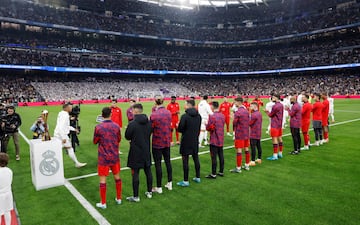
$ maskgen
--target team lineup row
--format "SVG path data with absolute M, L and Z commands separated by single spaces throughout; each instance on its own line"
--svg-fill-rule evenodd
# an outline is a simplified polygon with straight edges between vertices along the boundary
M 250 166 L 254 166 L 261 163 L 262 157 L 262 152 L 260 143 L 262 126 L 262 116 L 258 109 L 263 103 L 258 99 L 250 103 L 241 97 L 235 98 L 233 105 L 226 100 L 220 105 L 216 100 L 209 104 L 207 96 L 204 96 L 196 108 L 194 99 L 187 100 L 184 107 L 185 113 L 178 119 L 180 113 L 178 104 L 175 97 L 166 109 L 160 96 L 156 100 L 149 119 L 143 112 L 142 104 L 135 103 L 129 108 L 127 115 L 131 114 L 129 124 L 125 131 L 125 137 L 130 143 L 130 148 L 127 165 L 132 170 L 133 196 L 125 198 L 131 202 L 139 202 L 139 171 L 143 168 L 146 175 L 147 185 L 146 197 L 151 198 L 153 193 L 162 193 L 162 174 L 161 161 L 164 157 L 167 173 L 166 189 L 172 190 L 172 169 L 170 159 L 170 147 L 172 143 L 172 130 L 182 133 L 181 140 L 177 139 L 180 146 L 180 154 L 182 155 L 184 179 L 176 184 L 180 187 L 189 187 L 189 156 L 192 156 L 195 166 L 195 176 L 192 180 L 197 183 L 201 183 L 200 172 L 200 163 L 198 155 L 203 140 L 207 141 L 206 131 L 210 132 L 210 153 L 212 161 L 211 173 L 205 177 L 213 180 L 218 176 L 224 176 L 224 161 L 223 150 L 225 125 L 229 124 L 231 107 L 234 112 L 233 119 L 234 141 L 236 152 L 236 167 L 229 172 L 236 173 L 241 173 L 242 169 L 250 170 Z M 295 148 L 290 153 L 296 156 L 302 150 L 308 150 L 310 143 L 308 135 L 312 113 L 313 126 L 315 133 L 315 146 L 328 142 L 328 128 L 329 102 L 326 95 L 314 94 L 314 104 L 310 104 L 308 95 L 303 93 L 297 98 L 302 100 L 300 105 L 295 96 L 289 97 L 290 105 L 280 104 L 280 95 L 273 94 L 271 98 L 272 107 L 267 106 L 265 110 L 270 119 L 270 133 L 273 143 L 273 155 L 266 159 L 271 160 L 277 160 L 283 157 L 283 147 L 282 136 L 284 111 L 290 115 L 290 127 Z M 117 195 L 115 200 L 117 204 L 122 204 L 122 183 L 120 178 L 119 143 L 121 139 L 120 126 L 112 120 L 112 112 L 115 107 L 106 107 L 101 111 L 104 121 L 95 127 L 94 138 L 94 144 L 98 144 L 98 174 L 100 178 L 100 185 L 99 189 L 101 201 L 95 205 L 101 209 L 106 209 L 106 178 L 111 170 L 115 179 Z M 156 187 L 152 185 L 153 180 L 151 170 L 151 152 L 155 162 L 156 178 Z M 301 148 L 300 128 L 303 134 L 305 146 Z M 219 158 L 220 168 L 217 173 L 217 158 Z M 245 163 L 242 167 L 243 162 L 242 155 L 245 151 Z M 65 105 L 65 111 L 70 109 L 71 105 Z M 251 157 L 249 149 L 251 145 Z M 66 144 L 67 140 L 62 141 Z

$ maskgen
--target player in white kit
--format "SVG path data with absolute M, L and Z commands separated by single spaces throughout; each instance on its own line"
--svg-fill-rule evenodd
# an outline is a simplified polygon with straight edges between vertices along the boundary
M 265 111 L 269 112 L 270 113 L 272 109 L 272 107 L 276 104 L 271 100 L 271 96 L 269 99 L 269 101 L 270 102 L 266 103 L 265 107 Z M 270 127 L 271 129 L 270 125 L 271 123 L 271 119 L 269 116 L 269 122 L 266 132 L 268 134 L 270 134 Z
M 199 102 L 198 107 L 198 111 L 202 119 L 201 124 L 200 132 L 199 137 L 199 147 L 203 147 L 202 145 L 203 139 L 205 145 L 208 145 L 207 139 L 207 135 L 206 126 L 208 122 L 209 118 L 209 115 L 212 115 L 213 113 L 210 106 L 208 102 L 208 96 L 206 95 L 204 96 L 203 96 L 201 101 Z
M 329 105 L 329 117 L 331 117 L 331 122 L 333 123 L 335 122 L 334 113 L 334 98 L 331 97 L 331 95 L 330 93 L 328 97 Z

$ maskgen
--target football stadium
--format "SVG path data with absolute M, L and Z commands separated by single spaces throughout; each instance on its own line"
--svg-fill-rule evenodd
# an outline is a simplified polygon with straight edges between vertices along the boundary
M 360 100 L 360 0 L 0 0 L 0 225 L 151 224 L 312 224 L 320 225 L 359 224 L 360 180 L 359 152 Z

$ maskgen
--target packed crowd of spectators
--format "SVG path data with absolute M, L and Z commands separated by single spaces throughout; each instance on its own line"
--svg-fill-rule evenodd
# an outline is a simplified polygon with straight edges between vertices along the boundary
M 107 99 L 110 97 L 125 99 L 130 98 L 141 98 L 154 97 L 158 95 L 166 97 L 170 97 L 174 95 L 190 95 L 191 93 L 187 88 L 176 83 L 164 81 L 160 82 L 147 82 L 140 80 L 123 80 L 104 78 L 99 79 L 91 78 L 84 81 L 77 81 L 63 82 L 49 81 L 45 82 L 41 81 L 31 82 L 31 85 L 41 94 L 42 98 L 48 101 L 68 100 L 91 99 Z
M 39 66 L 53 66 L 76 67 L 119 69 L 159 70 L 178 71 L 191 71 L 224 72 L 255 71 L 264 70 L 279 69 L 296 68 L 353 63 L 360 63 L 360 46 L 348 49 L 335 49 L 295 54 L 287 54 L 286 50 L 271 50 L 269 53 L 249 58 L 240 56 L 233 59 L 206 59 L 144 56 L 138 55 L 132 56 L 120 54 L 94 54 L 77 52 L 45 50 L 40 50 L 16 48 L 0 47 L 0 64 L 28 65 Z M 277 52 L 272 56 L 266 56 L 272 52 Z M 284 51 L 284 55 L 280 54 Z
M 45 101 L 61 101 L 91 99 L 129 98 L 144 97 L 153 97 L 156 95 L 162 95 L 168 97 L 173 95 L 186 97 L 187 96 L 195 96 L 208 95 L 212 96 L 225 95 L 268 95 L 272 92 L 277 92 L 283 94 L 297 93 L 304 90 L 310 93 L 319 92 L 325 92 L 334 95 L 360 95 L 360 75 L 347 75 L 349 74 L 332 75 L 330 73 L 321 75 L 305 75 L 288 76 L 270 75 L 259 77 L 254 76 L 246 77 L 212 77 L 146 78 L 135 77 L 133 78 L 116 76 L 112 78 L 110 77 L 58 76 L 51 75 L 45 76 L 37 76 L 33 75 L 23 76 L 1 75 L 1 87 L 0 91 L 1 101 L 13 103 L 22 102 Z
M 359 2 L 348 8 L 333 8 L 329 10 L 314 14 L 309 14 L 305 13 L 299 16 L 294 17 L 284 18 L 276 23 L 274 21 L 270 24 L 248 27 L 238 25 L 224 29 L 212 28 L 202 24 L 197 26 L 196 24 L 189 25 L 179 24 L 167 24 L 162 21 L 142 19 L 125 16 L 116 16 L 110 17 L 99 14 L 86 11 L 71 11 L 68 9 L 59 8 L 59 9 L 41 5 L 37 5 L 26 2 L 14 2 L 10 0 L 1 0 L 5 2 L 0 8 L 0 16 L 21 19 L 39 22 L 49 23 L 104 30 L 122 32 L 130 34 L 153 35 L 163 37 L 207 41 L 229 41 L 254 40 L 275 37 L 290 34 L 295 34 L 332 27 L 360 22 Z
M 4 75 L 0 73 L 0 103 L 5 102 L 32 102 L 41 100 L 41 96 L 30 83 L 26 78 L 22 77 L 17 77 L 10 75 Z

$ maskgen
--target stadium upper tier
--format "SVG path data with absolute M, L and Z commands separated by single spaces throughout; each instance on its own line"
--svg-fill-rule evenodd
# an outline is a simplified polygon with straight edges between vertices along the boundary
M 220 48 L 216 49 L 210 48 L 182 47 L 159 45 L 151 45 L 147 43 L 129 43 L 116 40 L 93 39 L 55 34 L 51 35 L 22 32 L 8 33 L 0 37 L 0 64 L 13 65 L 48 66 L 118 69 L 187 71 L 222 72 L 234 72 L 297 68 L 355 63 L 360 63 L 360 42 L 358 30 L 349 30 L 344 33 L 317 39 L 289 43 L 233 48 Z
M 21 1 L 1 0 L 2 4 L 0 8 L 0 17 L 7 17 L 1 19 L 4 21 L 8 18 L 14 18 L 51 24 L 56 24 L 95 29 L 100 30 L 115 31 L 128 34 L 147 35 L 168 38 L 176 38 L 203 41 L 230 41 L 253 40 L 271 38 L 291 34 L 297 34 L 336 26 L 352 24 L 360 22 L 359 3 L 354 1 L 351 7 L 337 7 L 329 9 L 326 7 L 311 13 L 304 12 L 300 15 L 294 14 L 291 16 L 276 17 L 276 19 L 271 19 L 265 24 L 256 24 L 256 21 L 247 22 L 239 21 L 240 24 L 231 25 L 227 24 L 224 28 L 219 28 L 197 23 L 181 24 L 152 19 L 144 16 L 141 19 L 139 16 L 119 15 L 108 16 L 94 12 L 76 10 L 74 11 L 62 8 L 57 8 L 36 4 Z M 290 8 L 284 13 L 293 10 Z M 332 4 L 337 1 L 330 1 Z

